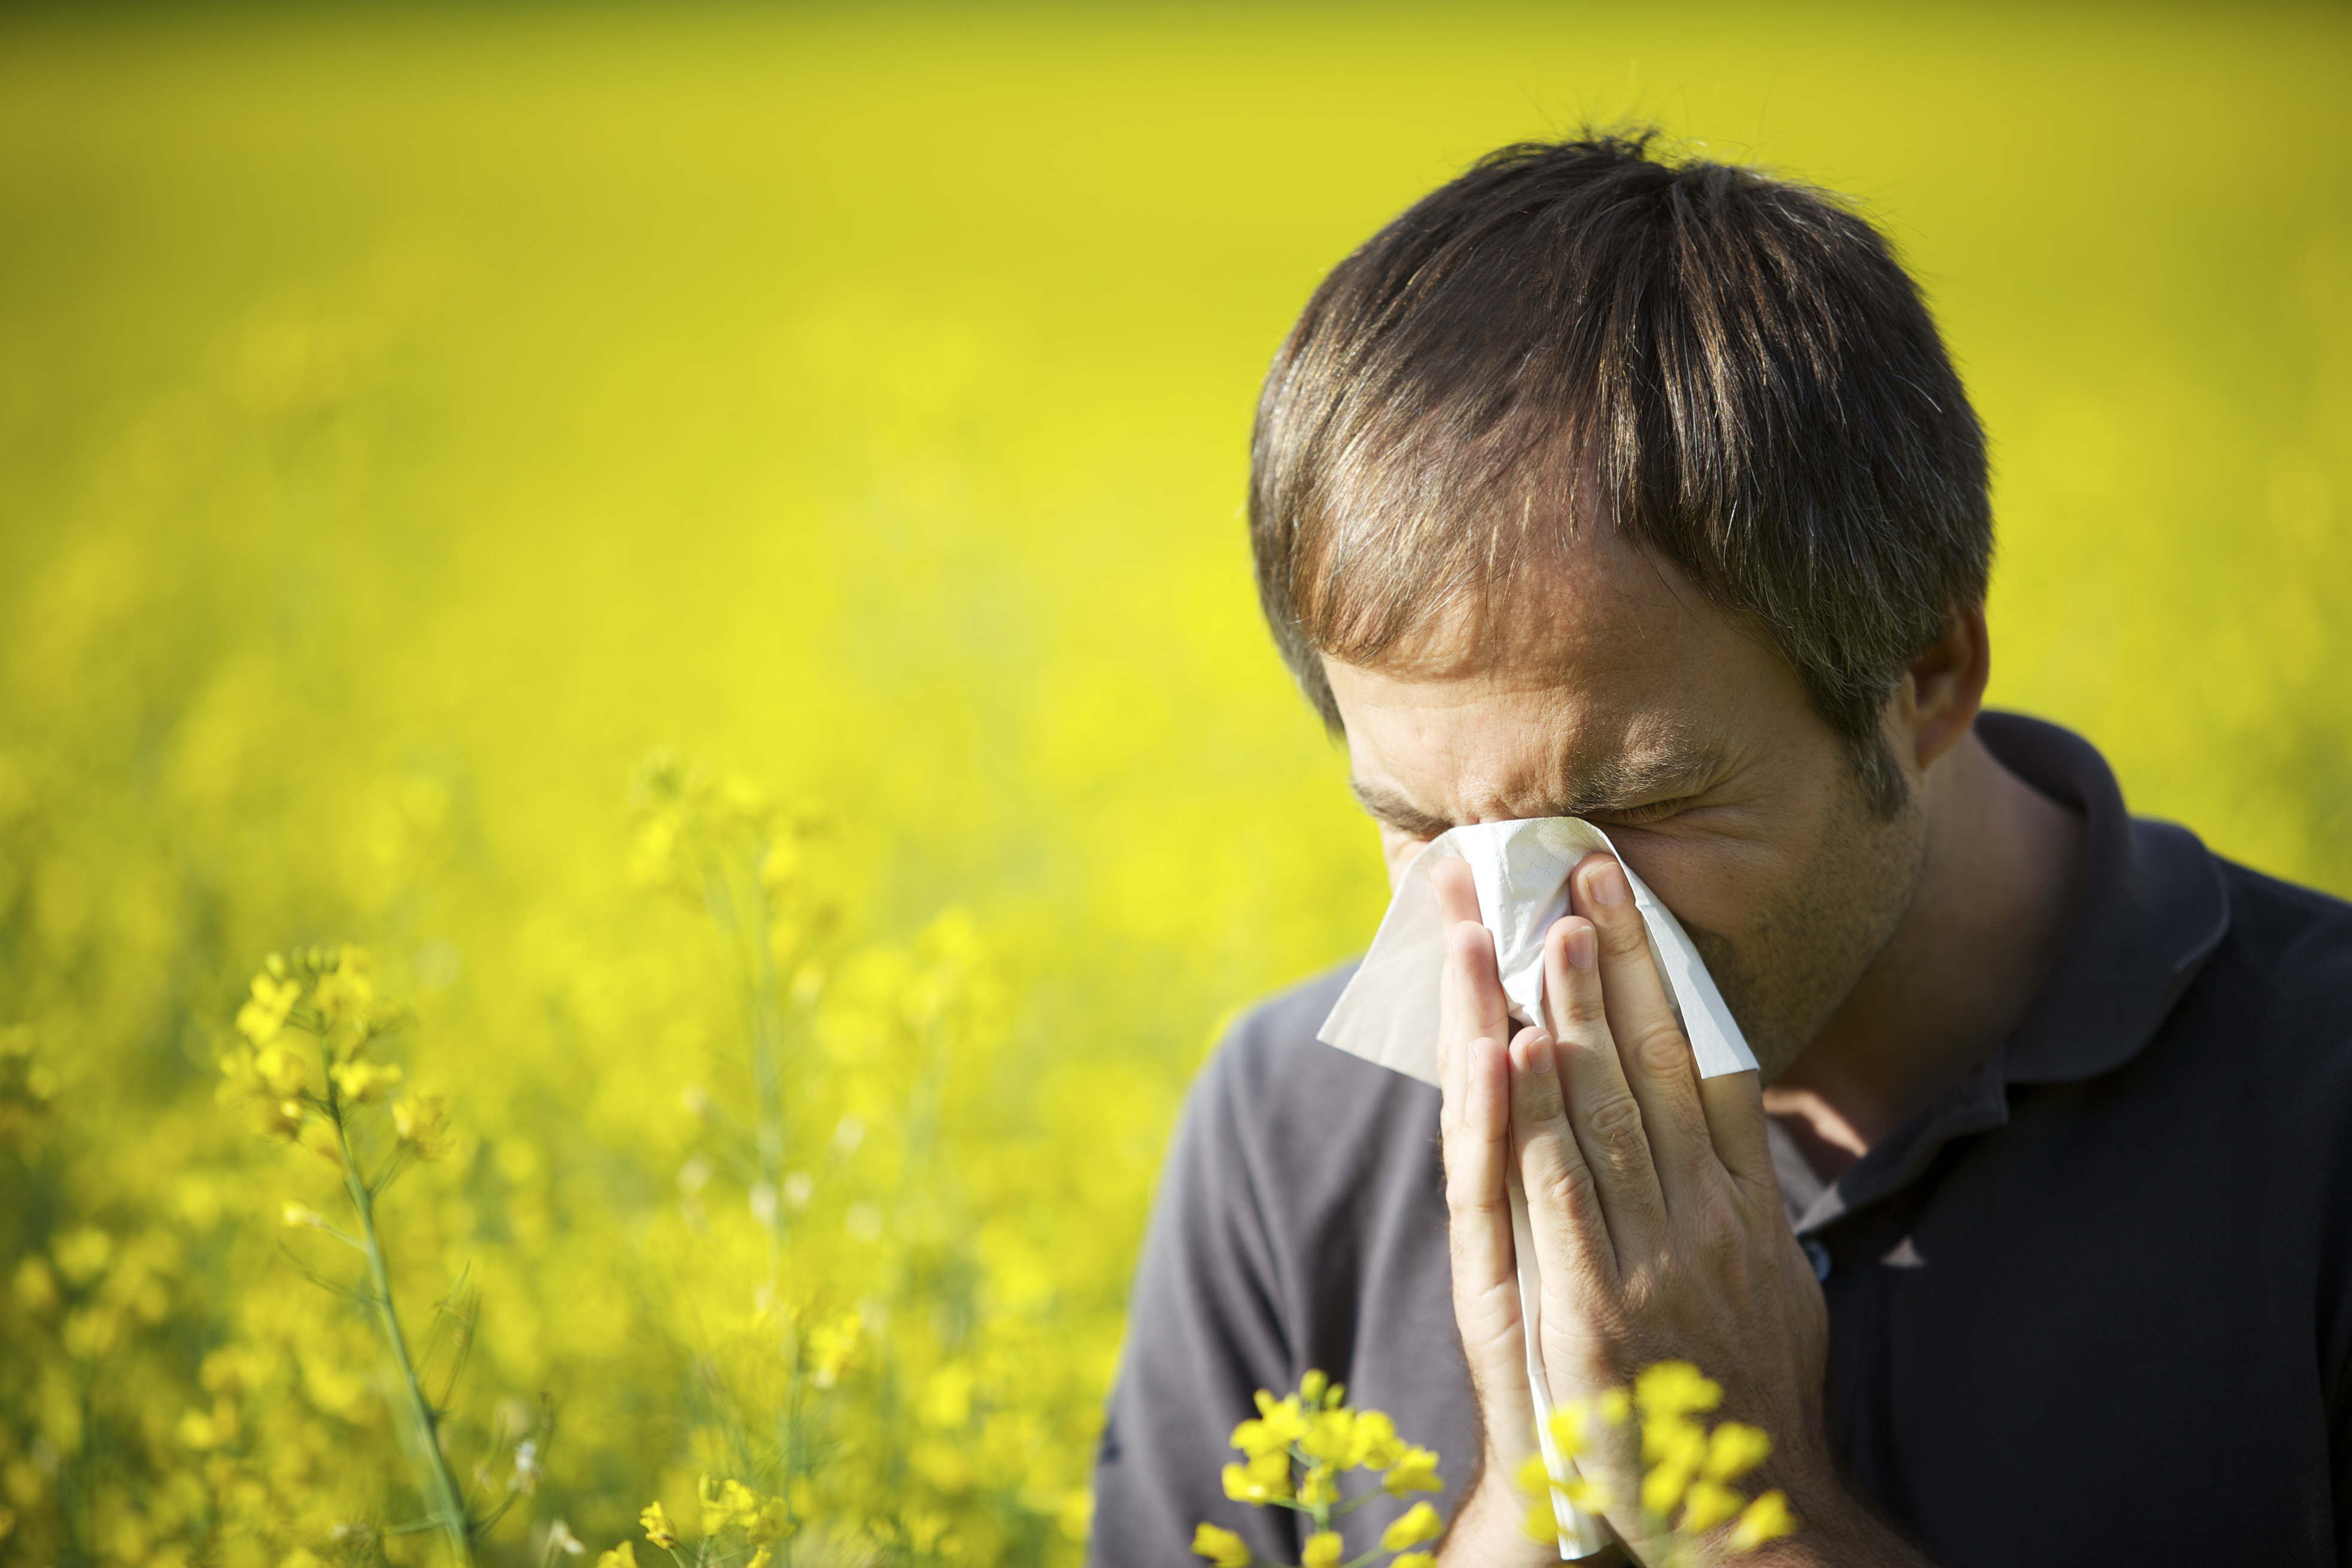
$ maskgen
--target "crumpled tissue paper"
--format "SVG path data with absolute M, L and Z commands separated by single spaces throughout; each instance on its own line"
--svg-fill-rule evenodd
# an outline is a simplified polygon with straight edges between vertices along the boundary
M 1470 866 L 1484 923 L 1494 936 L 1500 975 L 1512 1017 L 1523 1024 L 1542 1020 L 1544 935 L 1568 910 L 1568 875 L 1587 854 L 1603 852 L 1618 858 L 1647 929 L 1652 955 L 1704 1078 L 1754 1069 L 1759 1065 L 1686 932 L 1597 827 L 1578 818 L 1549 818 L 1458 826 L 1434 840 L 1407 869 L 1364 960 L 1318 1033 L 1320 1040 L 1434 1085 L 1439 1082 L 1438 1032 L 1445 927 L 1429 871 L 1441 858 L 1463 858 Z M 1552 1406 L 1539 1349 L 1540 1284 L 1524 1192 L 1514 1173 L 1510 1195 L 1529 1379 L 1544 1458 L 1554 1482 L 1566 1487 L 1577 1479 L 1573 1462 L 1557 1449 L 1549 1425 Z M 1613 1540 L 1606 1524 L 1568 1503 L 1556 1489 L 1553 1497 L 1561 1560 L 1574 1561 L 1596 1554 Z

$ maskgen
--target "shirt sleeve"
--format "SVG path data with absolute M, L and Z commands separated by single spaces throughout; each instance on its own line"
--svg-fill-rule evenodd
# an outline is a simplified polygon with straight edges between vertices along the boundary
M 1249 1507 L 1224 1496 L 1221 1469 L 1238 1457 L 1229 1445 L 1234 1427 L 1254 1414 L 1256 1389 L 1286 1390 L 1294 1378 L 1278 1251 L 1270 1245 L 1263 1153 L 1252 1137 L 1250 1061 L 1265 1043 L 1246 1020 L 1213 1057 L 1187 1099 L 1146 1233 L 1121 1357 L 1096 1470 L 1093 1525 L 1087 1561 L 1102 1568 L 1199 1568 L 1191 1548 L 1196 1526 L 1205 1521 L 1238 1532 L 1258 1557 L 1296 1562 L 1300 1544 L 1288 1510 Z

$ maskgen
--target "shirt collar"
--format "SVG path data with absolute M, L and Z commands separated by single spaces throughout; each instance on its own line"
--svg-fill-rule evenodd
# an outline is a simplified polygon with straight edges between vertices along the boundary
M 2192 832 L 2171 824 L 2129 817 L 2113 773 L 2091 745 L 2059 727 L 2017 715 L 1987 713 L 1977 721 L 1977 733 L 1998 760 L 2038 790 L 2083 815 L 2086 825 L 2085 856 L 2074 911 L 2052 973 L 2007 1041 L 2007 1077 L 2015 1083 L 2079 1081 L 2115 1070 L 2143 1049 L 2222 938 L 2231 916 L 2220 865 Z
M 1833 1183 L 1811 1179 L 1792 1140 L 1774 1126 L 1776 1166 L 1783 1176 L 1784 1200 L 1801 1236 L 1907 1186 L 1949 1141 L 2005 1124 L 2010 1084 L 2079 1081 L 2120 1068 L 2145 1046 L 2226 933 L 2231 911 L 2220 867 L 2200 841 L 2184 828 L 2128 816 L 2113 773 L 2090 744 L 2059 727 L 2021 716 L 1986 712 L 1977 720 L 1976 732 L 1998 760 L 2038 790 L 2084 817 L 2087 839 L 2082 875 L 2066 936 L 2050 976 L 2011 1035 L 1955 1084 L 1881 1141 Z

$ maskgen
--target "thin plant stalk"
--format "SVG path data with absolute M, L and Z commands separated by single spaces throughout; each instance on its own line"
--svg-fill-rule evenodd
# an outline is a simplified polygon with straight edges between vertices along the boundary
M 431 1526 L 442 1535 L 453 1558 L 460 1564 L 472 1564 L 471 1531 L 462 1491 L 439 1443 L 439 1413 L 426 1396 L 395 1310 L 387 1262 L 373 1217 L 373 1191 L 362 1176 L 342 1113 L 340 1095 L 333 1092 L 331 1082 L 329 1097 L 348 1192 L 359 1217 L 359 1241 L 369 1270 L 379 1325 L 398 1372 L 394 1395 L 411 1434 Z

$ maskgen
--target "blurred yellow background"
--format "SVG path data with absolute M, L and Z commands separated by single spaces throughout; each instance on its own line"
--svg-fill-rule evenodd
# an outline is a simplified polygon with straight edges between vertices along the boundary
M 469 1265 L 485 1315 L 460 1397 L 492 1443 L 503 1401 L 555 1401 L 547 1478 L 487 1550 L 535 1561 L 558 1517 L 601 1551 L 655 1494 L 688 1508 L 698 1469 L 760 1463 L 707 1397 L 730 1324 L 780 1311 L 857 1316 L 867 1372 L 830 1462 L 865 1489 L 813 1494 L 802 1559 L 1067 1560 L 1085 1527 L 1087 1463 L 1144 1204 L 1175 1103 L 1222 1014 L 1361 946 L 1384 898 L 1372 836 L 1256 620 L 1240 509 L 1256 377 L 1316 279 L 1390 214 L 1494 144 L 1629 117 L 1848 193 L 1891 232 L 1928 290 L 1994 440 L 1996 701 L 2076 725 L 2107 751 L 2134 804 L 2268 872 L 2352 892 L 2352 548 L 2351 25 L 2341 9 L 1462 6 L 103 9 L 0 16 L 0 1505 L 25 1561 L 362 1559 L 342 1521 L 397 1521 L 402 1479 L 365 1340 L 279 1251 L 276 1210 L 322 1179 L 213 1102 L 229 1018 L 264 951 L 349 937 L 424 1020 L 404 1060 L 452 1101 L 460 1147 L 387 1200 L 417 1316 Z M 747 1197 L 682 1092 L 741 1092 L 741 1016 L 704 929 L 631 878 L 631 768 L 656 745 L 824 815 L 811 876 L 835 908 L 792 1138 L 825 1155 L 798 1304 L 754 1303 Z M 988 974 L 954 1072 L 861 1080 L 859 1006 L 897 1030 L 908 974 Z M 946 1095 L 940 1158 L 854 1134 L 918 1092 Z

